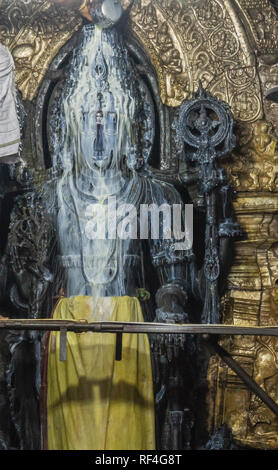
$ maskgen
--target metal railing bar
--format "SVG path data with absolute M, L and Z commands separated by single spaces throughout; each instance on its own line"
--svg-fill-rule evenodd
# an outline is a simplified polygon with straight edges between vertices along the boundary
M 93 332 L 110 333 L 125 333 L 136 334 L 140 333 L 163 334 L 197 334 L 220 335 L 240 335 L 263 336 L 278 336 L 278 326 L 242 326 L 232 325 L 200 324 L 179 324 L 159 323 L 137 322 L 98 322 L 76 321 L 44 319 L 5 319 L 0 321 L 0 330 L 22 330 L 59 331 L 64 328 L 68 331 L 72 331 L 78 333 L 89 331 Z

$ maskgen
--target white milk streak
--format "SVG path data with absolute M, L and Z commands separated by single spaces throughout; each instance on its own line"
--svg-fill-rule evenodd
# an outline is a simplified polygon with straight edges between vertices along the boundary
M 128 185 L 121 173 L 121 161 L 124 155 L 128 155 L 135 143 L 132 134 L 132 124 L 135 111 L 135 99 L 123 78 L 126 66 L 124 54 L 127 52 L 123 49 L 118 52 L 117 47 L 111 45 L 118 40 L 113 30 L 108 33 L 97 27 L 85 28 L 83 44 L 74 56 L 69 78 L 63 98 L 63 114 L 64 119 L 60 119 L 60 128 L 54 138 L 54 164 L 60 160 L 64 169 L 63 176 L 57 186 L 59 208 L 58 221 L 61 255 L 70 259 L 67 274 L 68 281 L 67 292 L 68 296 L 86 293 L 95 297 L 109 296 L 109 285 L 118 275 L 118 293 L 113 291 L 112 295 L 125 295 L 122 268 L 122 263 L 128 244 L 123 248 L 121 241 L 109 240 L 88 240 L 85 228 L 88 221 L 88 206 L 95 203 L 104 205 L 108 195 L 120 194 L 124 185 Z M 103 150 L 96 165 L 95 152 L 97 129 L 97 114 L 100 108 L 103 114 L 103 133 L 101 143 Z M 97 73 L 102 70 L 98 63 L 103 66 L 103 82 Z M 101 166 L 106 158 L 108 165 Z M 57 142 L 63 141 L 63 146 Z M 121 63 L 119 53 L 122 54 Z

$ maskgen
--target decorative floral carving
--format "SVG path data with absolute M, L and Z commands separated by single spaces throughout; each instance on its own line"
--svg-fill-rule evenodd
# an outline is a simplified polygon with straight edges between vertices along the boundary
M 269 0 L 235 0 L 241 10 L 252 32 L 254 40 L 255 40 L 257 49 L 260 54 L 269 54 L 273 51 L 277 53 L 278 43 L 277 33 L 278 21 L 277 15 Z
M 5 45 L 9 48 L 14 58 L 16 67 L 16 83 L 22 94 L 24 100 L 31 100 L 35 97 L 41 82 L 51 62 L 59 50 L 78 28 L 81 24 L 81 20 L 69 10 L 56 6 L 45 0 L 28 1 L 18 0 L 4 0 L 1 7 L 0 27 L 1 39 Z
M 245 33 L 235 18 L 234 8 L 231 1 L 215 0 L 197 0 L 193 2 L 185 2 L 181 0 L 135 0 L 130 11 L 130 27 L 139 39 L 149 55 L 157 73 L 162 101 L 169 106 L 179 106 L 186 97 L 196 90 L 200 79 L 208 90 L 231 105 L 236 120 L 251 122 L 262 117 L 261 108 L 261 96 L 258 78 L 255 67 L 254 55 Z M 38 0 L 31 2 L 20 0 L 4 1 L 2 7 L 1 29 L 4 43 L 12 50 L 16 64 L 16 79 L 18 87 L 22 91 L 24 99 L 32 100 L 35 96 L 48 67 L 58 51 L 80 25 L 82 20 L 76 10 L 64 9 L 45 0 Z M 243 15 L 247 15 L 246 11 L 240 6 Z M 124 4 L 125 9 L 130 2 L 126 0 Z M 261 28 L 255 25 L 255 32 Z
M 241 126 L 240 141 L 237 152 L 227 166 L 227 172 L 232 184 L 236 186 L 237 194 L 235 209 L 239 223 L 245 233 L 245 238 L 235 243 L 235 257 L 228 281 L 229 288 L 223 299 L 223 323 L 242 325 L 276 325 L 278 306 L 278 270 L 277 266 L 278 256 L 278 160 L 277 141 L 272 132 L 272 125 L 264 120 L 251 124 Z M 277 419 L 273 414 L 258 398 L 251 394 L 248 390 L 227 367 L 218 362 L 218 367 L 212 362 L 209 372 L 210 394 L 216 396 L 214 409 L 211 413 L 210 422 L 214 429 L 224 422 L 231 427 L 233 434 L 240 444 L 259 448 L 276 449 L 278 444 L 278 430 Z M 224 340 L 225 346 L 242 366 L 277 403 L 278 365 L 278 338 L 262 337 L 234 337 L 229 340 Z
M 274 192 L 278 192 L 278 158 L 277 141 L 271 131 L 273 126 L 265 121 L 257 121 L 253 126 L 251 141 L 246 144 L 239 147 L 238 152 L 230 161 L 227 167 L 227 171 L 234 188 L 238 191 L 245 191 L 266 192 L 264 191 Z
M 131 27 L 145 47 L 157 71 L 159 81 L 162 100 L 166 105 L 177 106 L 194 91 L 196 91 L 200 78 L 207 89 L 229 103 L 232 108 L 235 117 L 241 121 L 254 121 L 262 116 L 261 111 L 261 97 L 258 78 L 255 67 L 254 56 L 244 32 L 240 28 L 234 18 L 233 8 L 230 1 L 211 0 L 210 2 L 199 0 L 192 2 L 186 2 L 179 0 L 138 0 L 131 11 Z M 240 102 L 246 102 L 245 106 Z

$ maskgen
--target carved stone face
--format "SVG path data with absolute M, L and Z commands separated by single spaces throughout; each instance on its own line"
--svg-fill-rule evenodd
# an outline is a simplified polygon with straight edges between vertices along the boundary
M 102 110 L 101 104 L 98 109 L 90 109 L 84 106 L 81 113 L 81 117 L 82 121 L 81 125 L 80 144 L 82 157 L 89 168 L 96 170 L 106 170 L 110 168 L 113 161 L 113 157 L 117 157 L 118 131 L 119 118 L 117 113 L 113 107 L 113 96 L 108 97 L 108 101 L 110 97 L 111 106 L 106 110 Z
M 52 145 L 56 153 L 52 159 L 61 163 L 66 170 L 70 171 L 74 168 L 76 173 L 81 174 L 96 172 L 95 176 L 112 176 L 110 170 L 122 173 L 126 165 L 131 171 L 141 169 L 149 159 L 152 149 L 155 133 L 155 113 L 153 100 L 147 85 L 137 74 L 134 64 L 130 58 L 122 37 L 115 28 L 102 29 L 91 25 L 85 25 L 82 32 L 83 36 L 80 45 L 74 52 L 69 75 L 62 92 L 57 113 L 55 102 L 50 113 L 57 129 L 52 134 Z
M 74 85 L 70 90 L 66 103 L 66 118 L 74 157 L 78 159 L 78 165 L 94 171 L 103 172 L 109 169 L 120 169 L 123 158 L 131 155 L 134 150 L 136 140 L 135 135 L 136 88 L 136 79 L 131 64 L 127 63 L 125 50 L 119 41 L 116 32 L 96 28 L 88 31 L 88 38 L 87 43 L 80 52 L 79 62 Z

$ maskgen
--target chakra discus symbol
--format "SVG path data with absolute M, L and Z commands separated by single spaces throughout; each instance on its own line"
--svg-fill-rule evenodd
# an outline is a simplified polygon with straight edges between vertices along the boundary
M 177 121 L 174 126 L 176 131 L 176 141 L 180 152 L 183 152 L 184 142 L 194 149 L 198 149 L 197 152 L 186 152 L 186 157 L 190 160 L 197 160 L 200 164 L 206 153 L 204 154 L 205 149 L 210 151 L 211 158 L 218 158 L 224 155 L 224 148 L 226 153 L 232 149 L 234 145 L 234 140 L 232 130 L 233 121 L 229 106 L 206 92 L 200 83 L 198 92 L 192 100 L 185 101 L 181 107 Z

